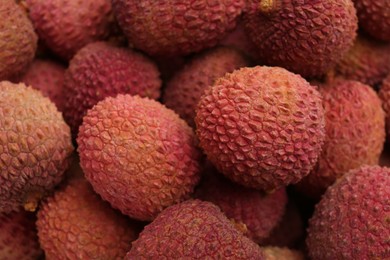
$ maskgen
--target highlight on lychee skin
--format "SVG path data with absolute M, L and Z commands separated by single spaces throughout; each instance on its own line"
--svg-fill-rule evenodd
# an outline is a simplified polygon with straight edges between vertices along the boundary
M 84 118 L 77 139 L 80 162 L 87 178 L 97 192 L 115 208 L 119 209 L 122 213 L 139 220 L 148 221 L 152 220 L 165 208 L 189 198 L 200 178 L 200 168 L 199 164 L 200 154 L 195 142 L 195 136 L 191 128 L 174 112 L 156 101 L 131 95 L 119 95 L 114 98 L 109 97 L 99 103 L 90 110 Z
M 216 166 L 219 171 L 235 182 L 245 186 L 267 191 L 273 190 L 297 182 L 307 175 L 314 166 L 319 156 L 325 135 L 324 114 L 321 97 L 318 90 L 301 77 L 282 68 L 257 66 L 257 67 L 240 69 L 219 79 L 212 87 L 208 88 L 198 104 L 197 113 L 195 120 L 197 127 L 196 132 L 201 146 L 210 161 Z

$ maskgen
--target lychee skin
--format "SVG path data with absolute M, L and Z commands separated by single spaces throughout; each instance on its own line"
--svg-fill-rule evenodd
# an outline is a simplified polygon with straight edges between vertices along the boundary
M 42 205 L 38 213 L 37 225 L 39 238 L 40 243 L 45 252 L 46 259 L 120 259 L 124 257 L 127 252 L 131 247 L 131 242 L 137 238 L 137 233 L 134 225 L 130 220 L 113 209 L 96 194 L 88 182 L 83 177 L 71 179 L 68 184 L 56 192 L 53 196 L 48 198 Z
M 220 210 L 218 207 L 211 203 L 198 200 L 190 200 L 170 207 L 163 211 L 151 224 L 147 225 L 141 233 L 138 239 L 132 244 L 132 248 L 125 258 L 129 260 L 132 259 L 255 259 L 257 260 L 264 259 L 262 252 L 256 244 L 239 232 Z
M 325 136 L 324 115 L 321 96 L 318 91 L 300 76 L 278 67 L 262 67 L 258 66 L 253 68 L 243 68 L 221 78 L 210 88 L 206 90 L 198 105 L 196 119 L 197 133 L 200 143 L 210 161 L 216 166 L 219 171 L 234 181 L 245 186 L 270 191 L 297 182 L 309 173 L 314 166 L 320 153 Z
M 18 212 L 14 212 L 7 214 L 0 214 L 0 259 L 4 260 L 8 259 L 29 260 L 34 260 L 39 259 L 42 254 L 38 240 L 35 224 L 36 219 L 34 214 L 23 211 Z
M 390 232 L 390 225 L 389 221 L 390 213 L 389 205 L 390 197 L 390 168 L 375 166 L 366 166 L 353 170 L 346 174 L 327 190 L 321 200 L 316 206 L 314 214 L 309 222 L 308 235 L 306 240 L 309 256 L 313 259 L 390 259 L 390 246 L 389 242 Z
M 196 0 L 189 2 L 181 0 L 157 1 L 113 0 L 113 9 L 117 19 L 126 36 L 134 47 L 152 55 L 172 56 L 179 55 L 185 55 L 215 46 L 226 34 L 230 30 L 236 26 L 236 21 L 241 13 L 244 6 L 244 0 L 224 0 L 218 1 Z
M 31 22 L 21 8 L 16 4 L 14 0 L 2 0 L 0 4 L 0 12 L 2 16 L 0 23 L 0 80 L 9 80 L 14 76 L 24 71 L 33 59 L 37 48 L 37 42 L 38 38 L 31 23 Z
M 69 128 L 64 121 L 61 114 L 50 100 L 42 95 L 39 91 L 26 86 L 22 83 L 17 85 L 3 80 L 0 84 L 0 181 L 0 212 L 9 212 L 23 206 L 29 210 L 35 210 L 39 199 L 56 186 L 63 178 L 64 172 L 68 167 L 73 148 Z
M 37 60 L 39 59 L 33 61 L 28 69 L 24 75 L 20 78 L 20 82 L 23 82 L 27 85 L 31 86 L 35 89 L 40 90 L 44 96 L 49 97 L 50 100 L 55 103 L 59 111 L 64 111 L 64 98 L 63 87 L 65 70 L 66 68 L 61 64 L 53 61 L 47 60 Z
M 247 229 L 246 235 L 254 241 L 258 243 L 268 237 L 272 230 L 280 221 L 285 211 L 285 207 L 287 202 L 287 196 L 284 188 L 269 194 L 266 194 L 260 191 L 244 187 L 237 184 L 233 183 L 214 172 L 211 172 L 205 176 L 197 192 L 197 198 L 206 201 L 212 202 L 220 208 L 228 218 L 234 220 L 236 223 L 245 225 Z
M 105 39 L 109 34 L 112 18 L 110 17 L 111 11 L 111 0 L 86 0 L 82 1 L 76 0 L 52 0 L 48 1 L 36 0 L 26 0 L 27 5 L 30 17 L 38 34 L 40 39 L 55 53 L 64 59 L 68 60 L 73 57 L 78 50 L 89 43 L 96 41 Z
M 323 98 L 323 104 L 325 111 L 325 125 L 326 133 L 325 142 L 316 168 L 298 184 L 299 190 L 314 198 L 319 198 L 325 191 L 327 187 L 334 183 L 336 179 L 351 170 L 359 167 L 363 165 L 377 165 L 385 143 L 385 114 L 382 108 L 382 103 L 376 92 L 369 86 L 356 81 L 336 80 L 336 81 L 320 87 L 319 90 Z
M 373 87 L 377 84 L 381 83 L 384 78 L 390 73 L 390 45 L 369 39 L 371 38 L 359 36 L 352 47 L 342 59 L 340 60 L 335 68 L 335 74 L 347 79 L 359 81 L 365 84 L 367 84 Z
M 195 127 L 194 119 L 196 114 L 195 111 L 197 105 L 206 88 L 210 86 L 219 78 L 223 76 L 228 72 L 232 72 L 236 69 L 250 65 L 239 51 L 225 47 L 220 47 L 208 51 L 196 57 L 181 70 L 176 73 L 166 86 L 163 98 L 163 102 L 167 107 L 172 109 L 180 115 L 191 127 Z
M 389 17 L 390 9 L 390 2 L 387 0 L 353 0 L 354 4 L 356 8 L 359 21 L 359 25 L 366 32 L 377 39 L 388 42 L 390 42 L 390 21 Z
M 387 138 L 389 138 L 390 136 L 390 73 L 383 81 L 379 91 L 379 96 L 382 102 L 382 105 L 386 115 L 385 118 L 386 124 L 386 128 Z
M 149 221 L 155 218 L 157 214 L 170 205 L 180 202 L 189 197 L 200 178 L 199 164 L 200 154 L 195 145 L 195 136 L 190 127 L 179 116 L 156 101 L 137 96 L 119 95 L 115 98 L 106 98 L 91 109 L 84 118 L 77 140 L 81 164 L 87 179 L 92 183 L 94 190 L 98 193 L 115 208 L 119 209 L 122 213 L 139 220 Z
M 64 86 L 65 100 L 64 118 L 71 127 L 73 135 L 75 136 L 88 109 L 92 108 L 98 102 L 109 96 L 115 96 L 118 94 L 125 94 L 138 95 L 155 99 L 159 98 L 161 85 L 160 75 L 157 66 L 149 59 L 140 53 L 128 49 L 117 47 L 106 42 L 96 42 L 87 45 L 78 52 L 71 61 L 68 69 L 65 74 Z
M 310 77 L 321 76 L 334 66 L 339 59 L 345 54 L 352 45 L 355 38 L 357 29 L 357 20 L 356 11 L 351 0 L 343 0 L 339 1 L 333 0 L 311 1 L 289 0 L 268 1 L 252 0 L 248 2 L 248 6 L 254 5 L 243 17 L 244 23 L 248 36 L 254 43 L 257 48 L 259 59 L 268 65 L 283 67 L 304 77 Z

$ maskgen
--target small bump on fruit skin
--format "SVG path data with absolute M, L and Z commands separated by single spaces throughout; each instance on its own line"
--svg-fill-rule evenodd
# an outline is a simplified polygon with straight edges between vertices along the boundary
M 197 133 L 200 143 L 208 158 L 216 167 L 219 171 L 235 182 L 248 187 L 270 191 L 297 182 L 309 173 L 314 166 L 320 153 L 325 136 L 324 115 L 321 96 L 318 91 L 300 76 L 278 67 L 262 67 L 258 66 L 253 68 L 243 68 L 221 78 L 210 88 L 206 90 L 198 105 L 196 119 Z
M 373 87 L 381 83 L 384 78 L 390 73 L 390 45 L 376 41 L 361 35 L 356 40 L 353 46 L 339 62 L 335 68 L 336 75 L 347 79 L 359 81 L 365 84 L 367 84 Z
M 30 21 L 23 10 L 16 4 L 14 0 L 1 0 L 0 5 L 0 12 L 1 16 L 0 25 L 0 80 L 9 80 L 13 77 L 24 71 L 33 59 L 37 48 L 37 42 L 38 38 Z
M 228 31 L 234 28 L 245 4 L 243 0 L 221 0 L 217 1 L 197 0 L 188 1 L 178 0 L 171 0 L 167 1 L 159 0 L 148 0 L 144 1 L 130 0 L 113 0 L 113 10 L 120 25 L 130 42 L 134 47 L 142 50 L 151 55 L 173 56 L 178 55 L 185 55 L 215 46 L 226 35 Z
M 244 224 L 247 230 L 245 234 L 255 242 L 259 243 L 270 235 L 271 231 L 280 221 L 285 211 L 285 207 L 287 203 L 287 196 L 284 188 L 269 194 L 266 194 L 260 191 L 244 187 L 234 183 L 221 176 L 214 170 L 204 177 L 200 186 L 197 191 L 197 198 L 202 200 L 211 202 L 218 206 L 228 218 L 234 220 L 234 222 Z
M 0 259 L 3 260 L 15 259 L 22 260 L 34 260 L 39 259 L 42 254 L 38 240 L 35 224 L 36 218 L 34 214 L 23 211 L 18 212 L 13 212 L 8 214 L 0 213 Z
M 65 68 L 62 64 L 53 61 L 47 60 L 37 60 L 39 59 L 33 61 L 28 69 L 25 74 L 21 77 L 19 81 L 23 82 L 27 85 L 31 86 L 35 89 L 40 90 L 44 96 L 49 97 L 50 100 L 55 103 L 59 111 L 64 111 L 64 106 L 63 87 Z
M 375 166 L 364 166 L 353 170 L 346 174 L 327 190 L 321 200 L 316 206 L 314 214 L 309 222 L 308 235 L 306 240 L 309 256 L 313 259 L 323 260 L 332 259 L 390 259 L 390 210 L 389 206 L 390 196 L 390 168 Z
M 131 247 L 131 242 L 137 238 L 137 229 L 134 223 L 129 219 L 113 209 L 96 194 L 88 182 L 80 176 L 72 179 L 52 196 L 42 203 L 41 207 L 38 213 L 37 225 L 39 240 L 41 245 L 45 252 L 46 259 L 122 259 Z
M 92 183 L 94 190 L 98 193 L 114 207 L 122 211 L 122 213 L 139 220 L 148 221 L 154 219 L 158 213 L 168 206 L 181 202 L 189 197 L 200 178 L 200 172 L 199 165 L 200 153 L 197 148 L 195 136 L 191 128 L 173 111 L 153 100 L 137 96 L 119 95 L 115 98 L 106 98 L 91 109 L 84 118 L 77 140 L 81 164 L 87 179 Z
M 96 42 L 87 45 L 78 52 L 70 62 L 70 64 L 65 74 L 64 86 L 65 98 L 64 118 L 71 127 L 73 136 L 76 136 L 79 127 L 88 109 L 92 108 L 98 102 L 109 96 L 115 96 L 118 94 L 125 94 L 138 95 L 154 99 L 158 99 L 160 95 L 161 81 L 158 69 L 154 62 L 142 54 L 132 50 L 118 47 L 106 42 Z
M 384 80 L 380 88 L 379 92 L 379 96 L 381 99 L 383 108 L 386 114 L 386 128 L 387 138 L 389 141 L 390 133 L 390 73 Z
M 178 71 L 168 83 L 164 93 L 163 100 L 164 104 L 169 108 L 173 109 L 177 113 L 192 127 L 195 127 L 194 119 L 196 114 L 195 111 L 197 104 L 199 101 L 206 88 L 210 86 L 219 78 L 223 76 L 228 72 L 232 72 L 236 69 L 250 65 L 249 64 L 246 59 L 237 51 L 233 49 L 225 47 L 219 47 L 205 52 L 191 60 L 182 70 Z
M 38 34 L 40 39 L 55 53 L 64 59 L 68 60 L 72 58 L 78 50 L 89 43 L 107 38 L 108 37 L 112 21 L 111 15 L 111 0 L 52 0 L 48 1 L 42 0 L 26 0 L 28 10 L 31 19 Z
M 336 64 L 336 63 L 348 50 L 351 47 L 356 36 L 357 27 L 357 20 L 356 11 L 351 0 L 333 0 L 311 1 L 289 0 L 276 0 L 270 1 L 250 0 L 248 3 L 248 10 L 243 17 L 245 28 L 249 37 L 253 42 L 257 48 L 259 59 L 269 66 L 280 66 L 308 78 L 323 75 Z
M 259 260 L 264 259 L 263 254 L 259 246 L 241 234 L 219 209 L 218 207 L 211 203 L 198 200 L 191 200 L 169 207 L 159 214 L 153 222 L 145 227 L 137 240 L 133 242 L 131 251 L 126 255 L 125 259 L 232 259 L 250 259 Z
M 359 21 L 359 26 L 369 34 L 377 39 L 388 42 L 390 42 L 390 1 L 386 0 L 353 0 L 354 4 L 356 8 Z
M 323 104 L 325 111 L 325 123 L 326 135 L 325 140 L 320 157 L 314 170 L 297 185 L 298 190 L 311 197 L 317 200 L 325 192 L 326 188 L 336 181 L 336 179 L 351 170 L 359 167 L 363 165 L 377 165 L 385 143 L 385 114 L 382 108 L 382 103 L 376 92 L 369 86 L 356 81 L 336 80 L 320 87 L 319 90 L 323 98 Z
M 61 114 L 50 100 L 42 95 L 40 91 L 27 87 L 23 83 L 15 84 L 3 80 L 0 84 L 0 197 L 0 212 L 9 212 L 23 206 L 28 210 L 35 210 L 39 199 L 54 188 L 63 178 L 64 172 L 68 167 L 73 148 L 69 128 L 64 121 Z

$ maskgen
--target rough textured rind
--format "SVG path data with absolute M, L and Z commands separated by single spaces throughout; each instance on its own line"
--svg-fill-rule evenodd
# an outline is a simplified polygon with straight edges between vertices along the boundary
M 335 68 L 336 75 L 339 75 L 347 79 L 360 81 L 361 82 L 373 86 L 380 83 L 390 72 L 390 44 L 387 44 L 372 40 L 366 37 L 359 36 L 356 40 L 353 46 L 343 58 L 339 62 Z
M 64 81 L 65 101 L 64 118 L 71 127 L 75 136 L 83 118 L 87 111 L 100 101 L 109 96 L 115 96 L 118 94 L 125 94 L 138 95 L 155 99 L 159 98 L 160 94 L 161 82 L 159 76 L 159 72 L 155 64 L 149 59 L 141 54 L 129 49 L 120 48 L 105 42 L 96 42 L 87 45 L 79 51 L 71 61 L 69 67 L 66 72 Z
M 318 163 L 314 170 L 298 184 L 298 188 L 306 194 L 315 198 L 319 198 L 334 181 L 350 170 L 357 168 L 363 165 L 375 165 L 379 163 L 379 159 L 383 149 L 385 141 L 385 114 L 382 108 L 382 104 L 380 99 L 374 90 L 369 86 L 356 81 L 337 80 L 319 88 L 320 92 L 323 97 L 323 104 L 325 112 L 326 137 Z
M 53 196 L 48 198 L 42 205 L 38 213 L 37 225 L 40 244 L 45 252 L 46 259 L 122 259 L 131 248 L 131 242 L 137 238 L 137 229 L 134 224 L 126 217 L 112 209 L 108 203 L 103 201 L 93 190 L 89 183 L 81 177 L 77 177 L 70 180 L 68 184 L 56 192 Z
M 301 77 L 282 68 L 262 67 L 258 66 L 253 68 L 244 68 L 227 75 L 220 79 L 210 88 L 206 90 L 198 105 L 196 118 L 197 134 L 201 145 L 210 160 L 219 171 L 234 181 L 248 187 L 266 190 L 272 190 L 297 182 L 309 173 L 314 166 L 320 153 L 325 136 L 324 115 L 321 96 L 317 90 Z
M 63 178 L 63 174 L 68 167 L 73 148 L 71 141 L 70 130 L 55 106 L 48 98 L 43 97 L 40 92 L 22 84 L 14 84 L 3 80 L 0 84 L 0 212 L 9 212 L 23 206 L 29 210 L 34 210 L 39 199 L 48 191 L 54 188 Z
M 170 0 L 166 1 L 160 0 L 155 1 L 113 0 L 113 9 L 120 25 L 131 43 L 137 48 L 142 50 L 151 55 L 183 55 L 198 51 L 215 46 L 226 34 L 230 30 L 236 26 L 236 21 L 241 13 L 244 6 L 244 0 L 223 0 L 218 1 L 196 0 L 189 2 L 181 0 Z
M 0 3 L 0 13 L 1 17 L 0 24 L 0 80 L 6 80 L 24 71 L 33 59 L 37 48 L 37 42 L 38 38 L 30 21 L 21 8 L 16 4 L 14 0 L 2 0 Z
M 305 260 L 305 258 L 302 252 L 295 250 L 289 249 L 289 248 L 269 247 L 262 247 L 262 250 L 264 254 L 265 258 L 265 260 Z
M 105 39 L 109 34 L 110 27 L 112 22 L 111 11 L 111 0 L 52 0 L 48 1 L 42 0 L 26 0 L 27 6 L 29 10 L 29 15 L 40 38 L 51 50 L 61 57 L 68 60 L 80 49 L 87 44 L 99 40 Z
M 248 5 L 253 6 L 243 17 L 245 27 L 249 37 L 255 44 L 258 51 L 259 59 L 269 65 L 282 67 L 306 77 L 310 77 L 319 76 L 327 72 L 348 50 L 351 47 L 356 36 L 357 24 L 357 20 L 356 11 L 351 0 L 333 0 L 311 1 L 289 0 L 277 0 L 267 1 L 251 0 Z
M 133 218 L 146 221 L 154 219 L 158 213 L 167 207 L 188 198 L 200 178 L 199 163 L 200 153 L 195 146 L 195 136 L 190 128 L 179 116 L 156 101 L 129 95 L 119 95 L 115 98 L 106 98 L 91 109 L 84 118 L 77 140 L 81 164 L 87 178 L 92 184 L 96 192 L 98 193 L 114 207 Z
M 386 115 L 385 119 L 386 123 L 386 129 L 387 137 L 389 140 L 390 134 L 390 73 L 384 80 L 382 84 L 379 92 L 379 96 L 382 102 L 382 105 Z
M 3 260 L 15 259 L 22 260 L 35 260 L 43 254 L 39 244 L 35 226 L 35 215 L 24 211 L 19 212 L 14 212 L 7 214 L 0 214 L 0 259 Z
M 289 201 L 286 206 L 285 213 L 277 226 L 272 230 L 270 234 L 267 238 L 260 242 L 261 245 L 265 245 L 279 247 L 288 247 L 295 248 L 304 237 L 304 229 L 302 217 L 295 203 L 290 200 Z
M 214 170 L 204 177 L 200 186 L 197 192 L 197 197 L 202 200 L 212 202 L 220 208 L 228 218 L 239 224 L 245 224 L 247 231 L 245 234 L 254 241 L 258 243 L 268 237 L 272 230 L 280 221 L 285 211 L 285 207 L 287 202 L 287 196 L 284 188 L 269 194 L 266 194 L 260 191 L 244 187 L 233 183 L 221 176 Z
M 164 103 L 167 107 L 172 109 L 182 117 L 190 126 L 195 127 L 194 119 L 196 114 L 195 110 L 201 96 L 207 87 L 211 86 L 217 79 L 223 76 L 228 72 L 232 72 L 236 69 L 250 65 L 239 52 L 233 49 L 225 47 L 221 47 L 206 52 L 190 61 L 182 70 L 178 71 L 168 83 L 164 93 L 163 100 Z
M 145 227 L 137 240 L 133 242 L 131 251 L 126 255 L 125 259 L 255 259 L 257 260 L 264 259 L 260 248 L 254 242 L 242 235 L 224 215 L 219 208 L 211 203 L 198 200 L 190 200 L 170 207 L 165 210 L 150 224 Z
M 23 82 L 27 85 L 31 86 L 35 89 L 40 90 L 44 96 L 48 97 L 57 107 L 59 111 L 63 111 L 64 107 L 64 95 L 62 91 L 63 87 L 65 68 L 62 64 L 53 61 L 47 60 L 40 60 L 36 59 L 38 60 L 34 60 L 24 75 L 20 78 L 20 82 Z
M 359 26 L 372 36 L 378 39 L 383 41 L 390 42 L 390 1 L 386 0 L 353 0 L 354 4 L 356 8 L 359 21 Z
M 306 240 L 309 254 L 312 259 L 390 259 L 390 210 L 389 206 L 390 196 L 390 169 L 385 167 L 373 166 L 365 166 L 351 171 L 329 188 L 316 207 L 313 217 L 309 220 L 308 236 Z

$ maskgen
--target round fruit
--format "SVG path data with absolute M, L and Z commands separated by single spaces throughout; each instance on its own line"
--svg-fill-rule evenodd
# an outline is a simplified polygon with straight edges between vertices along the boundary
M 356 80 L 368 85 L 373 86 L 382 82 L 382 81 L 390 72 L 390 45 L 374 41 L 368 38 L 359 35 L 353 46 L 343 58 L 339 62 L 335 69 L 336 73 L 346 79 Z
M 144 55 L 128 49 L 117 47 L 105 42 L 96 42 L 87 45 L 79 51 L 71 61 L 68 69 L 65 74 L 64 88 L 65 96 L 65 102 L 64 117 L 71 127 L 73 135 L 75 136 L 88 109 L 92 108 L 98 102 L 109 96 L 115 96 L 118 94 L 125 94 L 138 95 L 156 99 L 160 96 L 161 81 L 159 77 L 159 72 L 155 64 Z
M 244 6 L 244 0 L 221 0 L 217 1 L 195 0 L 190 3 L 182 0 L 159 1 L 145 0 L 141 1 L 135 0 L 113 0 L 113 8 L 119 23 L 128 39 L 136 48 L 142 50 L 151 55 L 161 55 L 166 56 L 183 55 L 202 50 L 216 45 L 226 34 L 230 30 L 234 28 Z
M 309 77 L 320 76 L 328 71 L 348 50 L 351 47 L 356 36 L 357 24 L 357 20 L 356 11 L 351 0 L 331 0 L 311 1 L 289 0 L 270 0 L 266 1 L 260 0 L 252 0 L 248 11 L 244 16 L 244 23 L 248 36 L 255 44 L 257 48 L 259 59 L 269 65 L 283 67 L 293 72 L 298 73 L 305 77 Z
M 202 200 L 211 202 L 218 206 L 228 218 L 239 224 L 244 224 L 247 229 L 246 235 L 254 241 L 258 243 L 266 238 L 270 235 L 271 231 L 280 221 L 285 211 L 285 207 L 287 202 L 287 196 L 284 188 L 266 195 L 260 191 L 248 188 L 235 184 L 224 178 L 214 171 L 204 177 L 202 183 L 197 192 L 197 197 Z
M 23 206 L 28 210 L 35 210 L 39 200 L 48 191 L 52 190 L 62 179 L 63 175 L 69 164 L 69 159 L 73 151 L 69 127 L 65 123 L 60 113 L 52 102 L 47 98 L 43 97 L 40 92 L 22 84 L 13 84 L 4 80 L 0 85 L 0 200 L 0 212 L 9 212 Z
M 200 154 L 195 145 L 195 137 L 191 129 L 179 116 L 156 101 L 137 96 L 119 95 L 115 98 L 106 98 L 91 109 L 84 118 L 77 140 L 81 164 L 87 178 L 92 184 L 96 192 L 98 193 L 114 207 L 133 218 L 146 221 L 154 219 L 158 213 L 167 207 L 188 198 L 200 178 L 200 174 L 198 162 Z
M 380 40 L 390 42 L 390 1 L 386 0 L 353 0 L 356 8 L 359 21 L 359 25 L 368 33 L 372 36 Z
M 57 192 L 43 203 L 38 213 L 37 225 L 40 244 L 44 250 L 47 259 L 122 259 L 131 248 L 131 242 L 137 238 L 136 227 L 129 219 L 112 209 L 108 203 L 103 201 L 93 190 L 89 183 L 84 178 L 75 178 L 70 180 L 68 184 Z
M 385 167 L 373 166 L 365 166 L 351 171 L 329 188 L 316 207 L 314 214 L 309 223 L 308 234 L 306 241 L 310 259 L 386 259 L 390 258 L 389 244 L 390 230 L 390 210 L 389 206 L 390 196 L 390 169 Z
M 321 96 L 317 90 L 301 77 L 282 68 L 262 67 L 258 66 L 253 68 L 243 68 L 221 78 L 210 88 L 206 90 L 198 105 L 196 118 L 197 134 L 201 145 L 210 160 L 219 171 L 234 181 L 248 187 L 269 191 L 297 182 L 309 173 L 314 166 L 320 153 L 325 136 L 324 115 Z
M 385 140 L 385 114 L 382 108 L 381 101 L 375 91 L 369 86 L 356 81 L 337 80 L 319 88 L 320 92 L 323 97 L 323 104 L 325 111 L 325 122 L 326 128 L 325 142 L 316 168 L 298 184 L 298 188 L 307 194 L 315 198 L 319 198 L 330 185 L 338 178 L 350 170 L 357 168 L 363 165 L 375 165 L 379 163 L 379 159 L 382 152 Z
M 80 49 L 87 44 L 99 40 L 104 39 L 108 36 L 112 20 L 111 15 L 111 0 L 52 0 L 48 1 L 38 0 L 26 0 L 27 6 L 29 10 L 29 15 L 40 38 L 52 51 L 61 57 L 68 60 Z
M 1 0 L 0 5 L 0 12 L 2 16 L 0 23 L 0 80 L 8 80 L 24 71 L 33 59 L 36 51 L 38 38 L 30 21 L 22 9 L 16 4 L 14 0 Z
M 166 106 L 172 109 L 180 115 L 190 126 L 195 127 L 194 119 L 195 117 L 195 110 L 201 96 L 207 87 L 211 86 L 217 79 L 223 76 L 228 72 L 232 72 L 236 69 L 250 65 L 239 52 L 229 48 L 221 47 L 206 52 L 195 58 L 182 69 L 175 74 L 171 81 L 169 81 L 165 90 L 163 99 Z
M 20 78 L 20 82 L 23 82 L 27 85 L 31 86 L 36 89 L 40 90 L 44 96 L 48 97 L 57 107 L 59 111 L 64 111 L 64 98 L 62 88 L 63 90 L 65 67 L 59 63 L 53 61 L 45 60 L 34 60 L 25 74 Z
M 254 259 L 259 260 L 264 259 L 262 252 L 256 244 L 241 234 L 219 209 L 219 208 L 211 203 L 198 200 L 191 200 L 172 206 L 163 211 L 151 224 L 147 225 L 140 235 L 138 239 L 133 243 L 132 248 L 125 259 Z
M 8 259 L 29 260 L 37 260 L 42 255 L 42 251 L 38 242 L 35 225 L 35 215 L 24 211 L 14 212 L 7 214 L 0 214 L 0 259 L 4 260 Z

